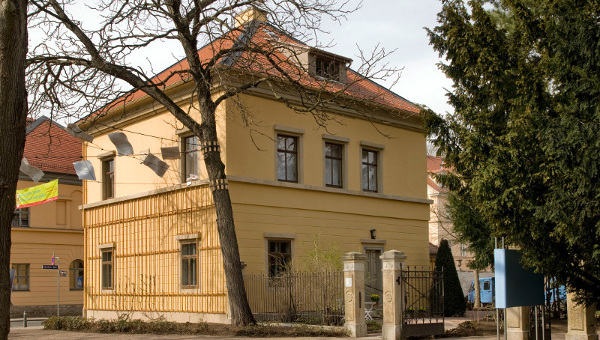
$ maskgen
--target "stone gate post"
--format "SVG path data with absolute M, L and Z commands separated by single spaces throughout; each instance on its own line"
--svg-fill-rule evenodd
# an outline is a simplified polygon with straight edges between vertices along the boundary
M 345 310 L 345 328 L 348 329 L 352 337 L 363 337 L 367 335 L 367 328 L 365 320 L 364 304 L 365 298 L 365 287 L 364 280 L 365 262 L 366 256 L 357 252 L 351 252 L 343 256 L 344 268 L 344 288 Z
M 582 304 L 578 304 L 574 301 L 575 293 L 567 293 L 567 307 L 568 331 L 565 336 L 565 340 L 597 340 L 598 338 L 595 329 L 595 316 L 596 304 L 588 307 Z
M 526 306 L 527 307 L 512 307 L 506 309 L 507 333 L 507 340 L 529 340 L 530 320 L 530 307 Z
M 381 299 L 383 302 L 383 315 L 382 338 L 385 340 L 398 340 L 402 338 L 402 326 L 403 322 L 402 318 L 403 306 L 404 302 L 402 296 L 401 289 L 401 285 L 397 283 L 397 279 L 401 274 L 402 264 L 406 257 L 403 252 L 395 250 L 391 250 L 383 253 L 380 257 L 382 261 L 383 283 L 383 295 Z

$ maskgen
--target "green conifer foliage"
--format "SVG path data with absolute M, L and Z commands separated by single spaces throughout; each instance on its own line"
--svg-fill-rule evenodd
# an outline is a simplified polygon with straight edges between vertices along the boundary
M 439 271 L 443 270 L 444 292 L 444 315 L 447 317 L 464 315 L 466 308 L 466 304 L 458 276 L 449 244 L 447 240 L 442 240 L 439 245 L 438 252 L 436 257 L 435 270 Z
M 471 241 L 471 250 L 488 252 L 487 256 L 478 256 L 476 267 L 485 266 L 490 259 L 491 239 L 503 236 L 508 244 L 522 250 L 523 264 L 568 285 L 586 303 L 600 302 L 600 92 L 600 1 L 546 0 L 480 0 L 476 1 L 442 0 L 443 8 L 438 17 L 438 26 L 429 30 L 430 44 L 445 60 L 439 67 L 454 83 L 448 99 L 456 111 L 443 117 L 425 109 L 425 125 L 439 153 L 446 157 L 446 165 L 453 173 L 436 178 L 455 194 L 454 207 L 447 209 L 460 220 L 457 230 L 460 238 L 477 238 L 480 242 L 475 246 Z

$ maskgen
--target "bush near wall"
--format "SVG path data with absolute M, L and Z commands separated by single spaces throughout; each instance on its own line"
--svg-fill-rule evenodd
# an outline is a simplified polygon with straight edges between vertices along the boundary
M 44 321 L 43 325 L 45 329 L 103 333 L 162 334 L 183 334 L 252 337 L 344 337 L 348 335 L 346 330 L 341 327 L 319 327 L 304 325 L 291 327 L 272 325 L 235 326 L 222 324 L 210 324 L 205 322 L 193 323 L 179 323 L 167 321 L 161 318 L 151 321 L 133 320 L 125 315 L 116 320 L 96 320 L 70 316 L 62 317 L 53 316 Z

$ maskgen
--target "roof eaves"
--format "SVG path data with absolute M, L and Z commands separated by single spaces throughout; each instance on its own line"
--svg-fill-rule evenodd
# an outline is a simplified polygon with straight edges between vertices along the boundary
M 40 117 L 31 123 L 30 124 L 27 128 L 26 131 L 26 135 L 27 135 L 34 130 L 44 122 L 50 120 L 49 118 L 45 116 L 42 116 Z
M 405 101 L 416 108 L 418 108 L 418 105 L 396 93 L 393 91 L 379 84 L 373 80 L 368 78 L 367 78 L 356 71 L 350 68 L 347 69 L 363 80 L 365 80 L 373 84 L 377 87 L 384 91 L 388 92 L 394 96 L 404 101 Z

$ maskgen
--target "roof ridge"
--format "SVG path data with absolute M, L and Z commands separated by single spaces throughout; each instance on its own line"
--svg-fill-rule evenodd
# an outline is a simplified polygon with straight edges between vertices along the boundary
M 50 120 L 49 118 L 45 116 L 41 116 L 33 121 L 27 128 L 26 131 L 26 135 L 27 135 L 38 127 L 44 122 Z

